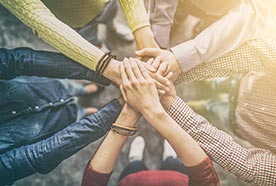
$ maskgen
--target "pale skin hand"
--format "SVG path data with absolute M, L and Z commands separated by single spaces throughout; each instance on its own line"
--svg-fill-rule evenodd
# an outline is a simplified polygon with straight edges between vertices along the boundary
M 122 84 L 120 87 L 123 97 L 125 102 L 129 103 L 131 107 L 138 111 L 142 114 L 146 109 L 144 108 L 152 108 L 153 104 L 154 105 L 158 108 L 162 107 L 159 101 L 159 98 L 157 89 L 154 81 L 150 76 L 145 67 L 139 63 L 138 64 L 134 61 L 128 60 L 124 60 L 124 62 L 120 64 L 120 69 L 122 80 Z
M 165 76 L 165 79 L 172 80 L 173 74 L 174 73 L 170 72 L 170 66 L 166 63 L 160 61 L 162 61 L 160 56 L 159 56 L 154 59 L 152 58 L 146 63 L 157 69 L 157 72 L 153 75 L 150 76 L 155 79 L 156 83 L 156 85 L 165 84 L 161 81 L 164 81 L 160 78 L 159 78 L 160 76 L 164 78 Z M 172 81 L 171 81 L 168 87 L 165 88 L 166 92 L 162 90 L 164 89 L 158 90 L 158 92 L 160 96 L 160 101 L 164 108 L 167 110 L 169 106 L 174 100 L 177 96 L 176 93 L 175 88 Z
M 185 166 L 193 166 L 198 164 L 202 162 L 207 156 L 204 152 L 194 140 L 183 130 L 177 124 L 165 111 L 159 101 L 158 93 L 154 82 L 147 71 L 143 65 L 136 64 L 135 62 L 125 60 L 120 66 L 120 68 L 122 79 L 122 84 L 120 87 L 125 101 L 135 110 L 140 112 L 151 125 L 155 128 L 161 133 L 163 137 L 167 139 L 181 159 Z
M 110 80 L 116 84 L 118 87 L 121 83 L 121 77 L 120 72 L 119 65 L 121 62 L 115 59 L 111 59 L 109 63 L 103 73 L 103 76 Z M 146 66 L 146 67 L 148 71 L 155 72 L 156 70 L 156 69 L 149 65 Z M 146 65 L 145 63 L 144 65 Z
M 165 94 L 167 90 L 168 91 L 170 86 L 170 82 L 169 79 L 171 78 L 171 74 L 166 77 L 161 76 L 159 72 L 156 72 L 157 70 L 149 64 L 147 63 L 145 63 L 137 59 L 131 58 L 129 60 L 134 61 L 137 63 L 139 63 L 147 69 L 147 71 L 151 73 L 154 78 L 155 78 L 157 87 L 159 92 L 159 94 Z M 103 76 L 107 78 L 113 82 L 118 86 L 121 84 L 122 80 L 121 78 L 119 66 L 121 62 L 114 59 L 112 59 L 109 63 L 104 72 L 103 71 Z M 125 58 L 124 60 L 128 60 L 128 59 Z
M 145 48 L 143 49 L 135 52 L 135 53 L 138 58 L 148 57 L 155 58 L 159 56 L 162 60 L 161 63 L 168 63 L 169 67 L 170 65 L 170 70 L 172 71 L 174 75 L 173 76 L 173 80 L 175 80 L 182 72 L 181 67 L 180 67 L 178 62 L 175 56 L 172 52 L 158 48 Z
M 145 63 L 137 59 L 130 58 L 129 60 L 135 60 L 138 65 L 140 63 L 145 66 L 149 73 L 152 78 L 154 79 L 158 92 L 159 95 L 162 95 L 169 91 L 170 85 L 171 87 L 171 83 L 170 81 L 172 78 L 173 73 L 169 71 L 171 70 L 170 69 L 168 65 L 164 63 L 160 64 L 161 63 L 161 59 L 162 58 L 158 57 L 154 59 L 152 58 L 150 59 Z M 150 70 L 149 69 L 148 71 L 149 67 L 151 67 L 155 69 L 154 71 Z M 127 60 L 126 58 L 125 60 Z
M 169 107 L 177 97 L 176 91 L 174 86 L 172 81 L 171 83 L 171 87 L 170 85 L 169 91 L 168 91 L 160 97 L 160 101 L 165 110 L 168 110 Z

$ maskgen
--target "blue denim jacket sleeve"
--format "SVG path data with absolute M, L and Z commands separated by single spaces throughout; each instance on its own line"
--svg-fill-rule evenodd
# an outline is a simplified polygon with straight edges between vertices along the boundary
M 2 79 L 9 80 L 21 75 L 46 77 L 55 78 L 81 79 L 92 81 L 99 83 L 103 85 L 109 85 L 110 81 L 102 76 L 99 75 L 95 72 L 88 69 L 72 60 L 68 58 L 62 54 L 53 52 L 45 51 L 38 51 L 28 48 L 24 48 L 8 49 L 0 48 L 0 80 Z
M 28 176 L 38 172 L 43 174 L 48 173 L 56 167 L 60 162 L 76 153 L 84 147 L 103 136 L 109 129 L 120 113 L 122 107 L 117 100 L 113 100 L 93 115 L 85 118 L 78 122 L 73 123 L 50 137 L 42 140 L 36 143 L 25 146 L 12 150 L 0 155 L 0 185 L 13 184 L 14 181 Z

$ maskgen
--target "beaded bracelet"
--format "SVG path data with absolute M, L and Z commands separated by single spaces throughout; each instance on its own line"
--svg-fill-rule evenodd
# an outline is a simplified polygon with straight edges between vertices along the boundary
M 138 130 L 138 128 L 134 127 L 129 127 L 114 123 L 113 123 L 111 127 L 111 130 L 117 133 L 118 134 L 126 136 L 130 136 L 135 135 Z

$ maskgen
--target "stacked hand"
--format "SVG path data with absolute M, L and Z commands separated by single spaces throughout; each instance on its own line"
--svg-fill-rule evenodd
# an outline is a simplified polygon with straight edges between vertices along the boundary
M 153 106 L 159 107 L 161 105 L 159 101 L 159 98 L 157 89 L 153 79 L 151 77 L 145 67 L 140 63 L 136 63 L 134 59 L 124 59 L 123 63 L 120 64 L 120 70 L 122 81 L 120 88 L 125 102 L 128 104 L 137 111 L 141 113 L 143 113 L 147 110 L 151 110 Z
M 177 78 L 178 75 L 182 72 L 177 60 L 175 56 L 172 52 L 158 48 L 145 48 L 143 49 L 135 52 L 135 53 L 139 59 L 141 59 L 147 57 L 155 58 L 159 57 L 160 58 L 160 62 L 161 64 L 165 63 L 165 65 L 164 66 L 168 65 L 170 69 L 173 73 L 173 80 Z M 155 67 L 159 65 L 157 64 L 151 64 Z
M 162 67 L 162 63 L 160 66 L 160 59 L 152 60 L 147 63 L 158 64 L 156 66 L 161 74 L 151 74 L 142 63 L 132 58 L 128 59 L 124 59 L 123 63 L 120 64 L 120 71 L 122 80 L 122 84 L 120 86 L 121 91 L 125 102 L 127 103 L 134 109 L 142 114 L 146 112 L 150 112 L 163 109 L 161 104 L 159 100 L 159 96 L 161 92 L 161 99 L 167 102 L 167 100 L 175 96 L 175 92 L 172 83 L 168 84 L 170 85 L 166 87 L 166 93 L 161 88 L 170 80 L 166 79 L 172 77 L 172 73 L 168 71 L 168 67 Z M 164 73 L 167 77 L 163 77 Z

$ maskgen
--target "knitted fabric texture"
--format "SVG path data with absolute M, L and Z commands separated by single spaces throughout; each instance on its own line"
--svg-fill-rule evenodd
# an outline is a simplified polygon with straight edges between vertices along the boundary
M 0 0 L 0 3 L 5 7 L 20 20 L 28 26 L 42 39 L 60 52 L 91 70 L 95 70 L 98 61 L 104 54 L 101 50 L 94 46 L 83 38 L 75 31 L 68 26 L 73 26 L 77 27 L 85 24 L 92 20 L 96 17 L 98 13 L 102 11 L 108 0 L 69 0 L 71 1 L 63 0 L 45 0 L 46 4 L 45 4 L 40 0 Z M 119 0 L 122 6 L 132 31 L 149 24 L 143 2 L 143 0 L 131 1 L 133 0 Z M 49 5 L 52 11 L 55 12 L 56 16 L 51 12 L 46 5 Z M 64 22 L 70 23 L 72 25 L 67 26 Z M 68 20 L 76 15 L 76 17 L 70 21 Z M 78 18 L 82 15 L 82 19 Z M 69 9 L 73 9 L 70 12 Z M 59 17 L 61 20 L 55 17 Z M 79 22 L 76 22 L 77 18 Z

